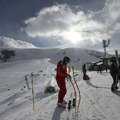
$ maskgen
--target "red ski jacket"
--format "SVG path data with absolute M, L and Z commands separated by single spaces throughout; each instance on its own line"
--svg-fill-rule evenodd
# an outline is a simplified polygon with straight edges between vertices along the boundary
M 57 79 L 61 78 L 65 79 L 67 76 L 67 67 L 66 63 L 62 62 L 64 61 L 62 60 L 58 62 L 56 71 L 57 73 L 56 74 L 56 78 L 59 78 Z

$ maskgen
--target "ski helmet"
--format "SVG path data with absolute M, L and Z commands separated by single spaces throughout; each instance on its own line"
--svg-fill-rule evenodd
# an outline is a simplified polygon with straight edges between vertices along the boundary
M 70 58 L 66 56 L 63 58 L 63 61 L 69 63 L 70 62 Z

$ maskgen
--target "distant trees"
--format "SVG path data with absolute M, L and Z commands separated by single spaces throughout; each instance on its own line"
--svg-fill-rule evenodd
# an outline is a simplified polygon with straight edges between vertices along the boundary
M 12 57 L 16 56 L 15 55 L 15 52 L 12 50 L 1 50 L 0 53 L 0 61 L 1 59 L 4 63 L 5 62 Z

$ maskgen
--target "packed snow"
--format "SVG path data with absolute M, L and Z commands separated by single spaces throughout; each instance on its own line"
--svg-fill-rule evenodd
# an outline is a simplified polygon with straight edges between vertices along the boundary
M 72 49 L 61 49 L 63 50 L 57 49 L 50 50 L 28 49 L 15 49 L 16 56 L 7 62 L 1 62 L 0 65 L 0 120 L 76 120 L 120 120 L 120 91 L 113 93 L 110 88 L 112 83 L 112 79 L 110 75 L 109 71 L 103 71 L 102 73 L 98 73 L 95 71 L 86 73 L 92 78 L 88 81 L 82 80 L 82 73 L 81 68 L 83 64 L 89 62 L 93 62 L 100 59 L 103 54 L 99 52 L 90 50 Z M 81 97 L 80 106 L 77 119 L 75 119 L 74 114 L 73 108 L 70 112 L 66 109 L 58 108 L 57 105 L 58 88 L 55 79 L 55 70 L 57 62 L 66 55 L 71 58 L 71 62 L 69 66 L 76 66 L 76 73 L 79 75 L 75 78 L 80 89 Z M 33 111 L 33 105 L 32 90 L 27 88 L 25 77 L 27 75 L 28 80 L 30 89 L 32 87 L 31 82 L 31 73 L 35 74 L 34 79 L 34 88 L 35 108 Z M 68 82 L 66 79 L 67 89 L 67 93 L 64 100 L 68 101 L 72 93 L 73 96 L 74 92 L 69 80 Z M 52 79 L 52 83 L 57 90 L 57 93 L 45 93 L 44 91 L 47 86 L 51 81 Z M 71 119 L 70 118 L 71 115 Z

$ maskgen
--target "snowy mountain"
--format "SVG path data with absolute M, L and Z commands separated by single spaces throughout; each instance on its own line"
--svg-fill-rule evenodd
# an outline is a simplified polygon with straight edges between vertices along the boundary
M 16 56 L 12 58 L 7 62 L 1 62 L 0 65 L 0 120 L 69 120 L 75 120 L 74 118 L 74 111 L 69 112 L 67 109 L 60 109 L 56 107 L 57 99 L 58 92 L 53 94 L 51 93 L 44 93 L 44 90 L 51 80 L 54 80 L 54 86 L 57 90 L 58 88 L 53 74 L 55 74 L 56 63 L 65 56 L 69 56 L 71 58 L 71 62 L 69 66 L 73 65 L 77 68 L 76 71 L 79 76 L 76 76 L 76 80 L 79 86 L 81 94 L 81 99 L 79 111 L 78 116 L 78 120 L 119 120 L 120 108 L 120 92 L 112 93 L 110 89 L 112 83 L 112 79 L 108 70 L 108 72 L 103 71 L 103 73 L 99 74 L 95 72 L 87 72 L 91 79 L 90 81 L 84 81 L 82 78 L 81 65 L 82 67 L 83 63 L 95 61 L 100 59 L 103 55 L 103 53 L 97 51 L 78 49 L 68 48 L 66 49 L 14 49 Z M 27 89 L 26 81 L 24 76 L 28 75 L 28 82 L 31 89 L 31 71 L 34 74 L 39 74 L 39 76 L 34 77 L 35 106 L 35 110 L 33 110 L 32 91 Z M 73 89 L 69 81 L 66 81 L 67 87 L 67 93 L 65 99 L 68 101 L 72 92 L 73 95 Z M 70 115 L 73 118 L 70 119 Z
M 6 37 L 4 36 L 0 36 L 0 48 L 37 48 L 32 44 L 24 41 L 18 40 L 14 40 L 16 39 Z
M 76 48 L 68 48 L 64 49 L 13 49 L 13 51 L 15 51 L 16 56 L 9 60 L 10 61 L 17 61 L 24 60 L 41 59 L 48 58 L 50 63 L 57 64 L 57 62 L 63 58 L 65 56 L 69 56 L 71 58 L 71 62 L 70 65 L 73 65 L 77 67 L 79 65 L 78 69 L 81 69 L 81 66 L 85 63 L 91 62 L 95 61 L 100 60 L 101 56 L 102 58 L 104 54 L 101 52 L 100 52 L 93 50 L 88 50 Z

